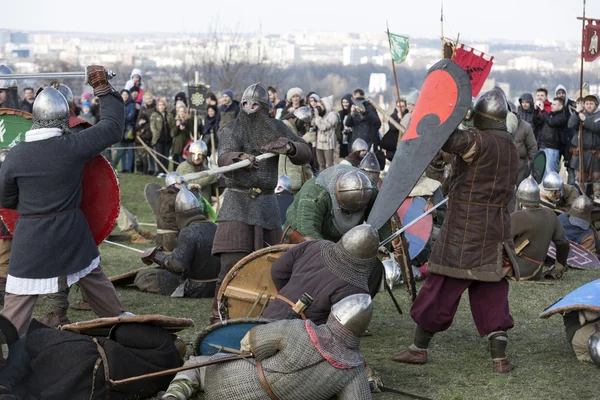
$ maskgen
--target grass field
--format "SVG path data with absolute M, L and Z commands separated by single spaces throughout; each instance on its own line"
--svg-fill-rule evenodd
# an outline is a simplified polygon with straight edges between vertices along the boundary
M 600 271 L 578 271 L 570 270 L 564 281 L 550 284 L 512 283 L 510 290 L 510 304 L 516 327 L 510 331 L 509 355 L 518 368 L 510 375 L 498 375 L 493 373 L 486 339 L 479 337 L 472 321 L 466 296 L 462 302 L 453 325 L 448 331 L 438 335 L 433 340 L 429 354 L 429 363 L 422 366 L 410 366 L 392 362 L 389 356 L 411 344 L 415 325 L 408 314 L 410 306 L 408 298 L 401 287 L 395 288 L 395 294 L 400 301 L 404 315 L 399 316 L 387 294 L 381 293 L 375 298 L 375 314 L 371 327 L 373 336 L 364 338 L 361 348 L 369 363 L 382 377 L 387 386 L 437 399 L 599 399 L 600 370 L 593 365 L 577 361 L 565 339 L 562 318 L 556 316 L 546 320 L 538 318 L 542 310 L 570 291 L 585 283 L 600 278 Z M 196 326 L 180 333 L 189 342 L 193 342 L 198 332 L 207 325 L 211 299 L 179 299 L 144 293 L 131 289 L 118 289 L 119 295 L 127 310 L 137 314 L 153 313 L 195 319 Z M 146 183 L 163 181 L 156 178 L 127 174 L 120 177 L 122 203 L 143 222 L 156 222 L 144 199 L 143 190 Z M 104 244 L 100 247 L 102 258 L 102 266 L 109 276 L 142 267 L 137 253 Z M 92 312 L 69 311 L 71 322 L 95 318 Z M 375 399 L 391 399 L 400 397 L 388 394 L 376 394 Z M 34 315 L 39 316 L 45 312 L 42 300 Z M 73 290 L 70 301 L 78 301 L 81 295 Z

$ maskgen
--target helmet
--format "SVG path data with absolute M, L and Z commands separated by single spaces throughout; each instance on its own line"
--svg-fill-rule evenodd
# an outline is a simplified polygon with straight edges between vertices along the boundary
M 355 259 L 364 260 L 371 259 L 377 255 L 379 247 L 379 235 L 377 230 L 370 225 L 366 224 L 362 224 L 351 229 L 342 236 L 341 241 L 341 245 L 347 253 Z
M 268 91 L 263 85 L 259 83 L 255 83 L 247 88 L 244 92 L 242 96 L 241 103 L 242 110 L 247 114 L 251 114 L 256 112 L 261 108 L 268 110 L 270 107 Z
M 165 183 L 166 187 L 168 187 L 175 184 L 180 184 L 184 181 L 180 174 L 176 172 L 170 172 L 166 175 L 165 179 Z
M 341 209 L 351 213 L 356 212 L 362 209 L 368 204 L 372 197 L 373 193 L 373 189 L 371 181 L 361 170 L 351 170 L 339 176 L 335 184 L 335 197 Z
M 17 87 L 17 81 L 14 79 L 0 79 L 0 90 L 4 90 L 12 88 Z M 13 74 L 13 72 L 11 68 L 5 65 L 0 65 L 0 76 L 3 75 L 9 75 Z
M 516 197 L 520 204 L 538 205 L 540 201 L 540 192 L 538 184 L 532 176 L 530 176 L 523 180 L 520 184 L 516 193 Z
M 400 269 L 397 262 L 394 260 L 389 258 L 382 261 L 383 267 L 384 265 L 386 283 L 391 290 L 395 284 L 399 283 L 402 277 Z
M 494 88 L 478 97 L 474 106 L 474 112 L 479 115 L 495 121 L 505 121 L 508 113 L 507 101 L 504 92 L 498 88 Z
M 189 153 L 191 156 L 191 160 L 196 160 L 200 155 L 205 156 L 207 156 L 208 152 L 208 148 L 205 142 L 201 140 L 196 140 L 190 145 L 189 149 Z
M 310 123 L 310 122 L 312 118 L 312 114 L 309 108 L 305 106 L 304 106 L 297 109 L 293 112 L 293 115 L 297 118 L 306 123 Z
M 279 177 L 275 191 L 276 194 L 285 191 L 291 192 L 291 179 L 286 175 L 281 175 Z
M 51 86 L 46 88 L 38 94 L 34 102 L 32 111 L 33 117 L 33 124 L 32 129 L 47 128 L 59 128 L 63 130 L 63 132 L 68 131 L 69 125 L 69 117 L 70 113 L 66 98 L 57 90 Z
M 192 209 L 200 208 L 199 200 L 184 186 L 182 186 L 181 189 L 177 195 L 175 201 L 175 212 L 178 213 Z
M 594 333 L 589 337 L 588 342 L 588 351 L 591 359 L 596 365 L 600 367 L 600 332 L 598 329 L 598 325 L 596 325 L 596 329 Z
M 366 294 L 355 294 L 344 298 L 333 305 L 331 309 L 331 315 L 347 329 L 358 336 L 362 335 L 367 329 L 373 316 L 373 305 L 370 295 Z
M 353 141 L 351 150 L 352 153 L 360 151 L 368 151 L 368 146 L 366 142 L 362 139 L 361 140 L 360 138 Z
M 362 160 L 359 166 L 360 169 L 364 171 L 367 175 L 373 182 L 377 182 L 379 179 L 379 175 L 381 171 L 379 163 L 375 154 L 372 148 Z
M 563 191 L 564 185 L 563 179 L 561 177 L 557 172 L 551 171 L 547 172 L 542 181 L 542 185 L 545 190 L 550 191 Z
M 70 88 L 66 85 L 62 83 L 60 83 L 56 89 L 64 96 L 70 108 L 74 106 L 73 94 Z
M 585 230 L 589 228 L 591 221 L 591 215 L 593 207 L 592 201 L 585 195 L 581 195 L 574 201 L 570 209 L 569 214 L 569 219 L 570 223 L 580 228 Z

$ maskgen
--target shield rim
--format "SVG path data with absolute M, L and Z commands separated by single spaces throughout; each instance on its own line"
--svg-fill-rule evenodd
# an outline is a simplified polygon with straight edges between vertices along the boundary
M 600 279 L 598 279 L 587 283 L 573 290 L 565 295 L 548 307 L 540 314 L 540 318 L 548 318 L 556 314 L 569 312 L 577 310 L 585 310 L 595 312 L 600 312 L 600 305 L 597 306 L 589 304 L 582 304 L 580 303 L 561 306 L 551 310 L 550 309 L 560 302 L 566 297 L 580 289 L 588 285 L 595 284 L 597 285 L 600 284 Z
M 590 256 L 589 258 L 593 260 L 598 258 L 594 254 L 589 251 L 581 246 L 581 245 L 569 240 L 570 247 L 569 255 L 574 246 L 575 247 L 588 253 Z M 599 260 L 596 268 L 581 268 L 580 266 L 576 266 L 569 264 L 569 260 L 570 256 L 567 257 L 567 266 L 574 269 L 586 271 L 589 270 L 595 270 L 600 269 L 600 262 Z M 554 251 L 556 255 L 556 249 L 553 242 L 551 242 L 548 249 L 547 253 L 547 257 L 551 258 L 551 259 L 555 260 L 555 257 L 550 254 L 551 249 L 554 247 Z
M 153 208 L 151 203 L 148 199 L 148 195 L 147 195 L 149 187 L 154 187 L 158 186 L 158 187 L 157 191 L 163 188 L 160 184 L 153 182 L 150 183 L 146 184 L 144 188 L 144 196 L 147 204 L 156 217 L 158 214 L 158 204 L 155 204 L 155 207 Z
M 60 326 L 58 329 L 60 330 L 83 334 L 92 334 L 96 331 L 108 328 L 106 335 L 116 325 L 124 323 L 143 323 L 150 324 L 161 327 L 171 332 L 178 332 L 184 329 L 195 326 L 195 322 L 189 318 L 178 318 L 166 316 L 158 314 L 149 314 L 145 315 L 123 316 L 99 318 L 86 321 L 82 321 Z
M 224 320 L 208 326 L 198 333 L 193 346 L 193 351 L 195 356 L 200 356 L 200 346 L 202 341 L 211 333 L 223 327 L 231 325 L 238 325 L 252 323 L 267 324 L 275 321 L 273 320 L 260 317 L 246 317 L 244 318 L 239 318 Z

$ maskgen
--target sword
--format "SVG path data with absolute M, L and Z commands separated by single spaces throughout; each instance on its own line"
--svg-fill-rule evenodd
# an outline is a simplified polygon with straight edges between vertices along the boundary
M 199 172 L 182 175 L 182 178 L 187 181 L 188 180 L 193 180 L 207 177 L 233 171 L 239 169 L 246 167 L 250 165 L 250 160 L 246 159 L 236 163 L 226 166 L 216 168 Z M 273 157 L 277 156 L 280 154 L 272 153 L 265 153 L 255 157 L 255 161 L 261 161 Z
M 394 239 L 404 232 L 409 228 L 431 213 L 439 207 L 444 204 L 448 201 L 448 197 L 447 197 L 435 205 L 430 209 L 412 221 L 380 243 L 380 246 L 385 246 L 391 242 Z
M 20 80 L 27 79 L 54 79 L 77 78 L 84 78 L 85 81 L 87 81 L 87 69 L 80 72 L 64 72 L 42 73 L 20 74 L 10 74 L 10 79 Z M 117 74 L 110 70 L 105 70 L 107 74 L 109 80 L 116 76 Z
M 124 248 L 138 253 L 143 253 L 144 251 L 128 246 L 118 243 L 111 241 L 105 239 L 103 242 L 109 244 Z
M 403 396 L 420 400 L 433 400 L 433 399 L 426 397 L 402 391 L 397 389 L 391 388 L 384 386 L 378 386 L 379 389 L 383 392 L 398 394 Z

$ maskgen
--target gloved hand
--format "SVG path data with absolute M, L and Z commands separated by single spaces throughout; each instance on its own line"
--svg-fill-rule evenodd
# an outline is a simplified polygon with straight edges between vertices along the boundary
M 251 170 L 253 169 L 257 169 L 258 167 L 258 162 L 256 161 L 256 157 L 253 155 L 245 153 L 243 153 L 239 158 L 242 160 L 249 160 L 250 162 L 249 166 L 248 166 L 245 168 Z
M 100 96 L 108 94 L 112 92 L 116 92 L 114 88 L 110 84 L 108 81 L 109 79 L 107 72 L 103 66 L 93 65 L 86 67 L 87 83 L 93 88 L 94 96 Z
M 153 264 L 156 253 L 162 251 L 162 247 L 158 246 L 150 248 L 149 248 L 144 251 L 141 255 L 141 260 L 144 264 L 148 265 L 152 265 L 152 262 Z
M 249 338 L 250 332 L 249 330 L 242 339 L 240 343 L 240 349 L 242 353 L 251 353 L 250 340 Z
M 267 144 L 261 147 L 261 151 L 265 153 L 271 153 L 282 154 L 286 155 L 295 153 L 295 147 L 289 139 L 281 137 L 273 142 Z
M 557 262 L 545 273 L 544 278 L 548 279 L 552 279 L 561 280 L 563 279 L 566 272 L 567 268 L 561 264 Z

